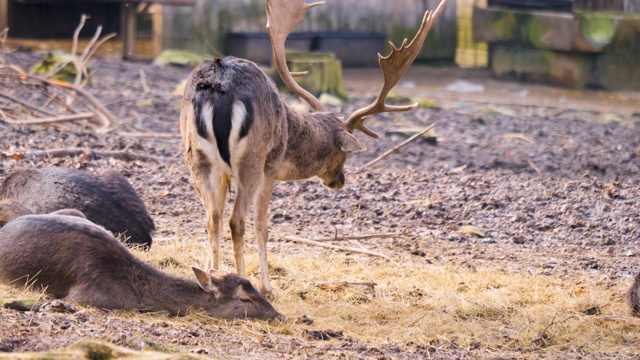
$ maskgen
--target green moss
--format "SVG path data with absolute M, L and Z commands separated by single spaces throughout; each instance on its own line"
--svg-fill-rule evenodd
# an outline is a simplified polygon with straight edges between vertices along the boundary
M 332 54 L 293 52 L 287 52 L 287 61 L 292 72 L 298 72 L 309 71 L 308 75 L 295 78 L 296 82 L 302 87 L 317 97 L 323 93 L 332 95 L 346 101 L 348 97 L 343 84 L 341 62 Z M 282 85 L 282 81 L 275 71 L 272 71 L 274 79 L 278 84 Z M 281 90 L 286 90 L 286 87 L 281 86 Z
M 61 52 L 47 53 L 44 58 L 31 67 L 30 72 L 34 74 L 41 74 L 52 75 L 51 77 L 56 80 L 71 83 L 75 81 L 77 72 L 75 66 L 72 64 L 73 58 L 72 54 Z M 87 72 L 89 69 L 87 66 Z
M 528 22 L 524 30 L 525 32 L 523 38 L 527 38 L 530 43 L 536 48 L 544 48 L 545 43 L 544 38 L 545 35 L 548 31 L 548 24 L 543 21 L 532 17 Z
M 583 38 L 592 43 L 599 46 L 603 46 L 609 44 L 613 38 L 616 32 L 616 20 L 612 17 L 597 13 L 579 13 L 579 21 L 580 31 Z
M 492 22 L 492 26 L 498 35 L 499 39 L 511 39 L 516 30 L 517 26 L 517 21 L 515 13 L 509 12 L 503 12 L 498 14 Z

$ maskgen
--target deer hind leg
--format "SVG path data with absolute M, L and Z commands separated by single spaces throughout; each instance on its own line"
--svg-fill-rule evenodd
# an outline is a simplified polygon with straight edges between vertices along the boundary
M 199 178 L 195 185 L 196 191 L 205 207 L 207 220 L 207 235 L 209 247 L 209 251 L 206 270 L 219 270 L 220 238 L 224 208 L 225 199 L 229 181 L 222 177 L 211 174 L 209 178 L 204 177 Z
M 268 297 L 272 297 L 272 290 L 269 279 L 267 255 L 268 227 L 268 214 L 269 204 L 272 194 L 274 184 L 274 180 L 265 176 L 262 180 L 258 191 L 255 198 L 254 217 L 254 224 L 259 257 L 261 278 L 261 285 L 260 290 L 263 295 Z
M 239 172 L 236 183 L 236 196 L 229 223 L 232 237 L 237 273 L 242 276 L 246 276 L 244 261 L 244 244 L 245 222 L 248 211 L 259 187 L 262 176 L 262 174 L 257 167 L 245 163 L 243 166 L 239 167 Z

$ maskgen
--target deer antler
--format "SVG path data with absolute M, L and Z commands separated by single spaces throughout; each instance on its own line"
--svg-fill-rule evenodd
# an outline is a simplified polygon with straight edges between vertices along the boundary
M 423 45 L 429 31 L 436 20 L 442 12 L 448 0 L 443 0 L 435 11 L 426 11 L 422 23 L 421 27 L 409 45 L 406 45 L 407 39 L 405 38 L 400 48 L 397 48 L 393 43 L 389 42 L 392 49 L 391 53 L 385 57 L 378 53 L 379 63 L 384 75 L 384 83 L 375 102 L 367 107 L 359 109 L 352 114 L 346 122 L 347 128 L 352 132 L 357 129 L 374 138 L 378 139 L 380 136 L 364 125 L 364 121 L 367 116 L 383 112 L 400 112 L 414 110 L 418 107 L 417 103 L 407 106 L 392 106 L 385 103 L 388 93 L 394 87 L 406 70 L 413 62 L 419 53 Z
M 292 74 L 287 67 L 285 55 L 285 42 L 289 34 L 300 22 L 304 17 L 305 13 L 312 8 L 324 4 L 324 2 L 315 2 L 308 5 L 305 0 L 266 0 L 267 20 L 267 28 L 271 41 L 274 54 L 274 60 L 277 69 L 285 85 L 297 95 L 304 100 L 316 111 L 326 111 L 324 107 L 317 98 L 297 84 L 293 78 L 293 76 L 305 75 L 307 73 L 296 73 Z

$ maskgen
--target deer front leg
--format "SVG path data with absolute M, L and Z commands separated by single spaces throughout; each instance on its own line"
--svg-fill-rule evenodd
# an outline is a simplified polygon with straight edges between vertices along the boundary
M 268 226 L 268 214 L 269 204 L 273 189 L 274 183 L 274 179 L 264 177 L 255 199 L 254 218 L 254 224 L 259 257 L 261 278 L 261 285 L 260 290 L 263 295 L 270 298 L 273 297 L 269 279 L 269 270 L 267 258 Z

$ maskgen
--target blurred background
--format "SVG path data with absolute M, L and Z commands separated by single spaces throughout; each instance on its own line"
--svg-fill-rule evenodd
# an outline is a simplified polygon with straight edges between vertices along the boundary
M 507 78 L 580 89 L 640 90 L 640 0 L 450 0 L 443 14 L 431 31 L 418 61 L 431 64 L 453 64 L 465 68 L 488 68 L 497 78 Z M 268 65 L 272 56 L 265 30 L 266 18 L 263 0 L 158 0 L 148 1 L 88 0 L 0 0 L 0 29 L 9 28 L 9 44 L 32 49 L 67 49 L 81 14 L 91 15 L 80 34 L 81 42 L 90 39 L 98 25 L 103 26 L 103 34 L 114 32 L 118 35 L 101 48 L 101 52 L 131 60 L 150 61 L 166 50 L 183 50 L 205 55 L 235 55 Z M 287 44 L 290 48 L 304 52 L 331 52 L 340 59 L 343 67 L 377 67 L 375 53 L 388 51 L 387 40 L 399 45 L 405 37 L 412 38 L 419 27 L 422 12 L 438 7 L 439 0 L 328 0 L 326 5 L 313 9 Z

